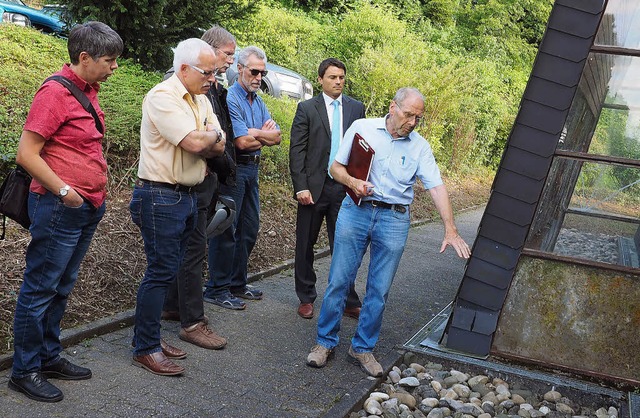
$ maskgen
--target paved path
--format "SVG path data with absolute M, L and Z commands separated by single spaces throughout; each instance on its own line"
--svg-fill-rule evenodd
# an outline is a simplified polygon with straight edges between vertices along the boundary
M 131 327 L 126 328 L 87 340 L 66 349 L 64 354 L 73 361 L 93 369 L 93 378 L 86 381 L 72 382 L 53 380 L 66 395 L 62 402 L 51 404 L 35 402 L 7 388 L 9 370 L 0 371 L 0 417 L 135 417 L 152 416 L 175 417 L 321 417 L 336 404 L 348 403 L 354 388 L 373 384 L 355 364 L 348 361 L 347 349 L 357 321 L 349 318 L 343 320 L 341 333 L 342 339 L 335 356 L 323 370 L 305 366 L 305 358 L 315 339 L 316 319 L 306 320 L 296 316 L 298 302 L 293 287 L 293 273 L 290 269 L 253 283 L 266 293 L 263 301 L 249 302 L 246 311 L 232 311 L 205 303 L 205 309 L 214 329 L 229 340 L 228 346 L 222 351 L 210 351 L 182 342 L 177 336 L 178 324 L 163 321 L 163 335 L 168 342 L 189 351 L 188 358 L 179 362 L 188 370 L 183 377 L 160 377 L 131 365 Z M 462 276 L 464 263 L 451 248 L 443 254 L 438 253 L 443 233 L 442 223 L 436 222 L 412 228 L 404 255 L 389 297 L 380 340 L 375 353 L 385 366 L 399 355 L 396 350 L 454 298 Z M 461 235 L 472 245 L 483 210 L 479 208 L 460 214 L 456 218 Z M 317 261 L 319 296 L 324 293 L 330 258 L 326 257 Z M 363 296 L 367 259 L 357 278 L 357 291 Z M 320 296 L 315 304 L 317 313 L 321 303 Z

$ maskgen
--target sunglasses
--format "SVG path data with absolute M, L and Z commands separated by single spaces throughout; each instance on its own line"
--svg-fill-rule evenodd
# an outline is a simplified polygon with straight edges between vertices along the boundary
M 250 72 L 253 77 L 258 76 L 259 73 L 262 77 L 265 77 L 268 73 L 268 71 L 267 70 L 263 70 L 261 71 L 257 69 L 250 69 L 252 68 L 244 67 L 247 68 Z
M 196 66 L 189 64 L 188 63 L 189 66 L 197 71 L 201 74 L 206 78 L 209 78 L 216 73 L 217 70 L 207 71 L 204 70 Z

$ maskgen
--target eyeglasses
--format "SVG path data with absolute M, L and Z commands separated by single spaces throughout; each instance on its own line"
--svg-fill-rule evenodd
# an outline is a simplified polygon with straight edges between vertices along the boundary
M 189 66 L 197 71 L 201 74 L 206 78 L 208 79 L 209 78 L 217 72 L 217 68 L 216 70 L 208 71 L 206 71 L 196 66 L 189 64 L 188 63 Z
M 227 52 L 221 49 L 217 48 L 216 49 L 216 50 L 222 52 L 225 56 L 226 60 L 228 60 L 233 59 L 233 58 L 235 51 L 233 52 Z
M 408 112 L 404 110 L 399 106 L 397 102 L 393 101 L 395 102 L 397 107 L 405 118 L 410 119 L 415 119 L 415 124 L 418 125 L 421 123 L 424 117 L 423 115 L 421 116 L 416 115 L 412 113 Z
M 267 70 L 263 70 L 253 69 L 246 67 L 250 72 L 252 76 L 256 77 L 259 73 L 262 77 L 265 77 L 268 73 L 268 71 Z

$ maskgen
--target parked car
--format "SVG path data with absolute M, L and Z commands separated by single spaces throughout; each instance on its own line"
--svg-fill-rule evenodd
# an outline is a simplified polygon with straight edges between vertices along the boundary
M 2 15 L 2 23 L 11 23 L 23 26 L 28 26 L 33 27 L 47 33 L 59 35 L 64 34 L 66 26 L 57 16 L 45 13 L 28 6 L 20 0 L 0 0 L 0 11 Z
M 306 100 L 313 97 L 313 88 L 311 82 L 303 76 L 293 71 L 271 63 L 267 63 L 266 68 L 268 72 L 266 76 L 262 78 L 261 91 L 275 97 L 288 97 L 298 101 Z M 238 78 L 237 66 L 238 60 L 238 52 L 236 50 L 234 62 L 223 76 L 223 84 L 226 78 L 227 85 L 233 84 Z

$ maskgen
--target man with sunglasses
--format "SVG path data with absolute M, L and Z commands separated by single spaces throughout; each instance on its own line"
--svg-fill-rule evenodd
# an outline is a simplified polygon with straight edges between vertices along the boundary
M 195 186 L 198 204 L 197 222 L 194 230 L 190 236 L 185 255 L 176 280 L 169 286 L 162 313 L 162 319 L 181 322 L 179 336 L 182 340 L 207 349 L 220 349 L 227 341 L 210 329 L 208 319 L 204 314 L 204 306 L 202 290 L 202 266 L 206 255 L 208 211 L 214 200 L 220 182 L 232 187 L 235 180 L 235 167 L 233 141 L 229 140 L 225 144 L 225 154 L 207 159 L 208 170 L 202 183 Z M 222 27 L 215 25 L 204 33 L 201 39 L 213 47 L 216 54 L 215 66 L 218 73 L 224 73 L 233 62 L 236 45 L 235 37 Z M 226 103 L 226 91 L 214 77 L 206 95 L 226 137 L 232 139 L 233 133 Z M 173 66 L 165 75 L 165 80 L 174 74 Z
M 223 154 L 226 140 L 209 101 L 204 94 L 210 89 L 216 69 L 216 56 L 211 46 L 200 39 L 192 38 L 179 43 L 174 50 L 174 74 L 150 90 L 143 101 L 138 174 L 130 205 L 132 220 L 141 230 L 147 261 L 147 267 L 137 295 L 133 343 L 135 348 L 132 364 L 159 375 L 180 375 L 185 369 L 171 360 L 186 357 L 186 353 L 163 342 L 160 337 L 161 312 L 168 287 L 176 278 L 184 257 L 189 239 L 197 223 L 197 201 L 196 186 L 205 180 L 206 159 Z M 219 336 L 215 349 L 224 347 L 226 340 Z
M 259 227 L 259 214 L 260 210 L 258 176 L 261 151 L 262 147 L 278 145 L 281 141 L 281 132 L 262 100 L 256 93 L 261 87 L 262 79 L 267 73 L 266 68 L 267 58 L 263 50 L 255 46 L 250 46 L 240 51 L 238 57 L 238 80 L 228 89 L 227 102 L 232 124 L 237 165 L 235 188 L 222 184 L 219 193 L 233 197 L 236 207 L 236 216 L 232 227 L 224 233 L 209 240 L 209 255 L 210 277 L 205 285 L 204 300 L 226 308 L 239 310 L 245 308 L 245 303 L 237 303 L 237 297 L 252 300 L 262 299 L 262 292 L 256 288 L 247 285 L 248 260 L 256 241 Z
M 370 259 L 365 296 L 357 328 L 348 351 L 349 356 L 357 362 L 366 373 L 372 376 L 381 376 L 384 370 L 372 354 L 379 336 L 386 300 L 406 243 L 410 224 L 409 207 L 414 197 L 413 186 L 418 177 L 429 192 L 445 226 L 445 234 L 440 250 L 441 254 L 450 244 L 461 258 L 468 258 L 471 250 L 457 232 L 449 198 L 429 143 L 414 130 L 424 115 L 424 98 L 418 90 L 413 88 L 400 88 L 396 94 L 385 118 L 357 120 L 347 131 L 330 170 L 333 178 L 351 189 L 363 201 L 357 206 L 348 194 L 343 201 L 338 215 L 328 284 L 318 320 L 316 343 L 307 358 L 307 366 L 323 368 L 339 341 L 338 332 L 349 288 L 354 282 L 365 251 L 370 243 Z M 353 178 L 347 171 L 353 139 L 356 133 L 360 134 L 375 151 L 369 181 Z

